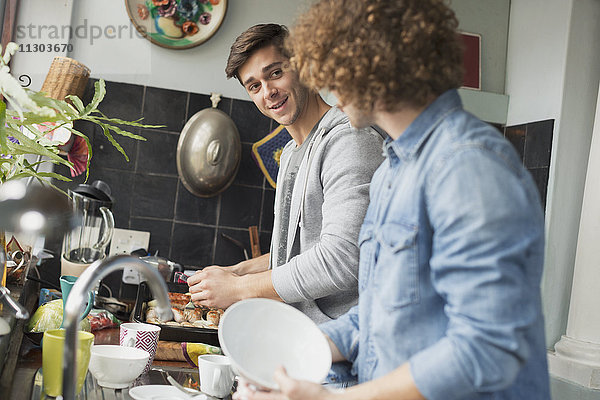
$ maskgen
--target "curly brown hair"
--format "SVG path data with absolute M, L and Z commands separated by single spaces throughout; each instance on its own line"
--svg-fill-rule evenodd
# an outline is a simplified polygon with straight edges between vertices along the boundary
M 281 53 L 287 57 L 289 56 L 284 46 L 284 41 L 290 33 L 285 25 L 272 24 L 260 24 L 252 26 L 237 37 L 231 47 L 225 70 L 227 78 L 235 77 L 240 80 L 238 73 L 239 68 L 250 58 L 255 51 L 267 46 L 274 45 Z
M 463 71 L 462 56 L 462 44 L 456 31 L 458 23 L 452 10 L 441 0 L 320 0 L 305 13 L 301 15 L 286 42 L 286 46 L 293 55 L 292 64 L 305 84 L 315 89 L 327 89 L 335 91 L 341 104 L 352 104 L 369 113 L 377 106 L 386 111 L 395 111 L 401 103 L 419 107 L 424 105 L 434 96 L 438 96 L 447 90 L 458 87 L 462 84 Z

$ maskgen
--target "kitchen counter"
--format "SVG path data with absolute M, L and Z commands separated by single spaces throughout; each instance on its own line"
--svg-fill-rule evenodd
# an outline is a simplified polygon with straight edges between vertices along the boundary
M 41 387 L 41 373 L 39 373 L 42 363 L 42 349 L 22 333 L 27 321 L 11 321 L 11 332 L 9 337 L 0 337 L 0 348 L 5 349 L 0 356 L 0 361 L 3 366 L 0 379 L 0 399 L 22 400 L 41 399 L 45 396 L 39 392 Z M 154 360 L 152 370 L 138 378 L 137 384 L 167 384 L 165 372 L 170 373 L 177 380 L 182 383 L 188 379 L 198 380 L 198 372 L 196 368 L 191 368 L 187 362 Z M 8 286 L 12 294 L 32 313 L 37 304 L 37 294 L 39 290 L 39 284 L 28 280 L 23 288 Z M 95 337 L 94 344 L 119 344 L 119 328 L 110 328 L 94 332 Z M 129 399 L 127 390 L 109 391 L 118 393 L 113 397 L 102 392 L 102 388 L 98 387 L 90 373 L 85 384 L 87 393 L 94 393 L 99 392 L 101 398 L 112 398 Z M 88 395 L 89 399 L 97 397 Z
M 27 400 L 44 398 L 41 392 L 41 374 L 39 370 L 42 364 L 41 347 L 35 345 L 28 338 L 24 336 L 21 346 L 19 359 L 17 363 L 10 395 L 10 400 Z M 176 380 L 182 383 L 189 378 L 197 380 L 197 370 L 190 367 L 187 362 L 153 360 L 152 370 L 138 378 L 137 384 L 167 384 L 166 377 L 161 371 L 168 372 L 174 376 Z M 115 398 L 128 399 L 127 390 L 113 390 L 103 389 L 98 386 L 89 372 L 86 383 L 87 398 L 97 398 L 88 394 L 97 392 L 102 394 L 98 398 L 106 399 Z M 119 344 L 119 328 L 111 328 L 94 332 L 95 337 L 94 344 Z

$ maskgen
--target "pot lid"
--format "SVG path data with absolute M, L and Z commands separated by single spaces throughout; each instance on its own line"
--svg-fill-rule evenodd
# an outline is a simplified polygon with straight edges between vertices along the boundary
M 241 157 L 241 143 L 238 131 L 233 121 L 227 114 L 215 108 L 206 108 L 193 115 L 184 126 L 179 138 L 176 157 L 178 174 L 187 190 L 199 197 L 212 197 L 224 191 L 233 181 L 238 169 Z M 217 106 L 213 102 L 213 107 Z

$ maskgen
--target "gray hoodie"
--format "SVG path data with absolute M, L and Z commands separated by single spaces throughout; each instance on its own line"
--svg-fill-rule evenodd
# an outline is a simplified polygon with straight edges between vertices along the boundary
M 285 204 L 281 190 L 276 190 L 275 203 L 275 216 L 271 248 L 272 283 L 277 293 L 284 300 L 302 311 L 318 324 L 339 317 L 358 302 L 358 273 L 359 257 L 358 236 L 369 202 L 369 185 L 373 174 L 383 160 L 381 135 L 371 128 L 359 130 L 352 128 L 346 115 L 334 106 L 320 120 L 310 136 L 295 179 L 289 210 L 284 210 Z M 278 182 L 278 189 L 288 174 L 289 158 L 297 144 L 292 139 L 282 151 Z M 278 265 L 276 254 L 282 239 L 280 235 L 287 235 L 287 256 L 283 264 Z M 290 214 L 288 226 L 281 226 L 281 216 L 286 213 Z

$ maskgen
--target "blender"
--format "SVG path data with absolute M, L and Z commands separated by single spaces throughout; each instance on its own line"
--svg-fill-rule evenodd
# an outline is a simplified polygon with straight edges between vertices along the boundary
M 110 188 L 105 182 L 98 180 L 89 185 L 83 183 L 68 191 L 74 213 L 80 220 L 77 226 L 65 234 L 63 242 L 61 260 L 61 275 L 79 276 L 93 262 L 102 259 L 106 256 L 106 249 L 111 240 L 114 229 L 114 219 L 111 209 L 113 203 Z

